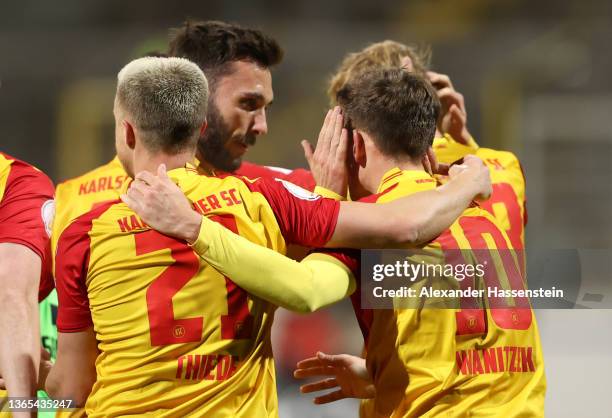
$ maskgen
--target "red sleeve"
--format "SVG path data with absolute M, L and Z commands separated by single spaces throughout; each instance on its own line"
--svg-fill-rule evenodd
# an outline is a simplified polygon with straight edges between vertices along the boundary
M 281 179 L 289 181 L 309 191 L 313 191 L 316 185 L 316 183 L 310 171 L 303 169 L 290 170 L 282 168 L 258 165 L 250 162 L 243 162 L 238 170 L 233 174 L 247 177 L 253 179 L 258 178 Z
M 54 213 L 54 191 L 53 184 L 47 176 L 30 165 L 18 160 L 14 160 L 11 165 L 9 175 L 6 182 L 4 193 L 0 202 L 0 242 L 20 244 L 29 248 L 41 258 L 42 267 L 39 294 L 39 301 L 45 298 L 53 288 L 53 282 L 50 272 L 51 259 L 50 240 L 51 225 Z
M 82 331 L 93 324 L 90 310 L 86 284 L 90 255 L 90 239 L 89 232 L 92 227 L 92 220 L 99 215 L 100 208 L 89 212 L 73 221 L 63 232 L 58 241 L 55 262 L 55 274 L 58 299 L 58 310 L 57 325 L 58 331 L 67 333 Z M 108 203 L 103 209 L 107 209 Z
M 287 174 L 286 179 L 291 182 L 305 189 L 310 191 L 314 191 L 316 184 L 315 180 L 310 171 L 303 169 L 296 169 Z
M 336 227 L 340 203 L 334 200 L 321 197 L 284 180 L 261 178 L 254 182 L 244 181 L 248 188 L 253 192 L 259 192 L 266 198 L 273 211 L 282 233 L 287 243 L 311 247 L 317 247 L 324 246 L 331 238 Z

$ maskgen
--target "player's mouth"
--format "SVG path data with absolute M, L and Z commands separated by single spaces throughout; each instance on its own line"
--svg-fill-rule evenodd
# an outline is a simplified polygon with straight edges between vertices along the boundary
M 255 144 L 256 140 L 255 135 L 245 135 L 247 136 L 237 138 L 233 140 L 232 148 L 234 148 L 234 153 L 235 157 L 239 157 L 243 155 L 247 152 L 249 148 Z
M 247 144 L 242 141 L 238 140 L 235 140 L 231 145 L 230 150 L 231 154 L 234 158 L 238 158 L 243 156 L 247 151 L 249 147 Z

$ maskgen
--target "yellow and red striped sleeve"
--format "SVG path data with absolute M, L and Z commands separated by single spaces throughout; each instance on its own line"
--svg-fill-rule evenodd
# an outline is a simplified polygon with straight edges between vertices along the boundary
M 86 282 L 90 258 L 90 248 L 91 240 L 89 234 L 93 226 L 93 221 L 104 213 L 114 204 L 121 201 L 117 200 L 103 204 L 74 220 L 63 232 L 58 240 L 55 267 L 55 274 L 59 305 L 57 323 L 58 331 L 67 333 L 81 331 L 93 325 L 89 304 Z

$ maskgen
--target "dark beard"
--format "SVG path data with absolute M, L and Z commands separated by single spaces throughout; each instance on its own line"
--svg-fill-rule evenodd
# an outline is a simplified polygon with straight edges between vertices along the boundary
M 203 136 L 199 139 L 198 144 L 199 157 L 214 167 L 215 169 L 227 172 L 233 172 L 241 166 L 242 162 L 242 157 L 233 158 L 225 146 L 228 141 L 235 139 L 231 137 L 231 130 L 223 118 L 213 100 L 210 100 L 208 108 L 207 119 L 208 125 Z M 256 135 L 249 133 L 240 139 L 245 145 L 252 146 L 256 143 Z

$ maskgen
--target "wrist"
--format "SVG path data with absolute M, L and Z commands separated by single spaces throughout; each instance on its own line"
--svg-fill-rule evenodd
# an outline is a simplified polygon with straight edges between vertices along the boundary
M 202 216 L 195 211 L 191 211 L 188 217 L 185 218 L 184 223 L 179 229 L 179 233 L 182 234 L 180 238 L 181 238 L 188 242 L 191 246 L 198 238 L 202 221 Z
M 45 389 L 46 381 L 49 374 L 53 366 L 53 362 L 46 360 L 42 360 L 40 364 L 39 372 L 39 376 L 38 389 L 44 391 Z

